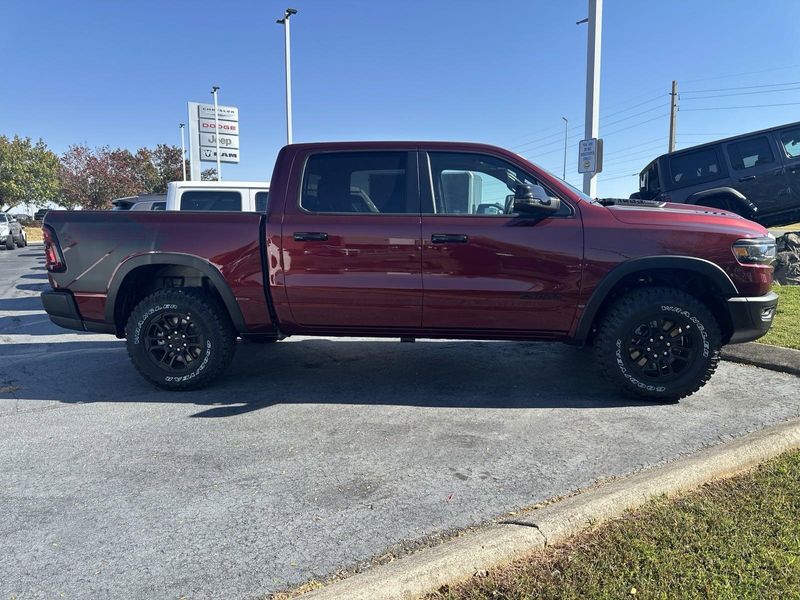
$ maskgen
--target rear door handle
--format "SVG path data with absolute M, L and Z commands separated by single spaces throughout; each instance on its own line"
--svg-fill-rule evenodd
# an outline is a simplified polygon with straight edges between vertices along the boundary
M 324 232 L 294 232 L 293 237 L 294 241 L 328 241 L 328 234 Z
M 750 175 L 752 176 L 747 176 L 739 178 L 738 181 L 741 182 L 751 181 L 756 180 L 757 177 L 754 175 Z
M 468 236 L 465 234 L 445 234 L 437 233 L 431 235 L 431 242 L 434 244 L 457 243 L 468 243 Z

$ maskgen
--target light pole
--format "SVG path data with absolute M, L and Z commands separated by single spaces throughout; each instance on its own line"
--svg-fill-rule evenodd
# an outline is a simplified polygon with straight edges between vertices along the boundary
M 588 22 L 587 51 L 586 91 L 585 106 L 585 139 L 597 138 L 599 130 L 599 104 L 600 82 L 601 46 L 602 18 L 602 10 L 603 0 L 588 0 L 589 6 L 589 18 L 578 23 Z M 596 173 L 587 173 L 583 176 L 583 192 L 592 197 L 596 197 Z
M 182 153 L 181 157 L 183 176 L 183 181 L 187 180 L 186 164 L 185 157 L 185 147 L 184 132 L 185 124 L 180 122 L 179 126 L 181 135 L 181 147 Z
M 219 142 L 219 130 L 218 107 L 218 94 L 219 86 L 212 86 L 211 94 L 213 95 L 214 105 L 214 110 L 215 128 L 214 133 L 216 152 L 217 174 L 217 181 L 221 181 L 221 166 Z
M 564 152 L 562 174 L 562 180 L 566 182 L 566 171 L 567 149 L 567 141 L 568 123 L 568 119 L 562 116 L 563 121 L 565 122 L 564 145 Z
M 297 14 L 297 10 L 292 8 L 286 8 L 284 18 L 277 20 L 276 23 L 284 25 L 285 41 L 285 72 L 286 94 L 286 116 L 287 138 L 287 144 L 292 144 L 292 110 L 291 87 L 291 66 L 290 43 L 290 16 Z

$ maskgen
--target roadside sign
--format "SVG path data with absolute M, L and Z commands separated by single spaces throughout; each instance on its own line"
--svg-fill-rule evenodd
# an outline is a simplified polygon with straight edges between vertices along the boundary
M 219 130 L 221 134 L 238 135 L 238 122 L 226 121 L 219 120 Z M 205 132 L 215 132 L 216 123 L 214 119 L 201 118 L 198 120 L 199 124 L 199 130 L 201 134 Z
M 219 120 L 236 121 L 238 122 L 238 107 L 223 106 L 219 106 Z M 213 104 L 198 104 L 198 117 L 201 118 L 214 119 L 214 108 Z
M 220 162 L 231 163 L 239 163 L 239 153 L 238 149 L 224 149 L 220 148 Z M 217 156 L 215 148 L 202 147 L 200 150 L 200 161 L 211 161 L 216 162 Z
M 199 180 L 201 171 L 200 162 L 216 162 L 217 133 L 218 133 L 220 162 L 231 163 L 238 163 L 240 155 L 239 134 L 239 117 L 238 108 L 234 106 L 218 106 L 215 120 L 215 108 L 213 104 L 207 104 L 188 102 L 189 147 L 191 174 L 191 180 Z
M 594 174 L 602 172 L 603 164 L 603 140 L 596 138 L 582 140 L 579 145 L 578 173 L 592 173 Z
M 219 134 L 219 145 L 221 149 L 239 149 L 239 138 L 237 135 Z M 212 147 L 216 148 L 216 135 L 213 133 L 200 132 L 200 147 Z

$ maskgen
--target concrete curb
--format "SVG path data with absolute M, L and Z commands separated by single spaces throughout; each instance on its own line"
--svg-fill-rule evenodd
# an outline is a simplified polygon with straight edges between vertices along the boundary
M 735 344 L 723 347 L 722 352 L 723 360 L 760 367 L 771 370 L 800 376 L 800 351 L 761 343 L 749 342 L 751 343 Z
M 303 599 L 314 600 L 344 599 L 353 600 L 409 600 L 418 598 L 448 583 L 454 583 L 467 579 L 475 573 L 522 557 L 564 540 L 592 525 L 619 516 L 626 510 L 638 507 L 654 497 L 685 492 L 710 481 L 735 475 L 791 449 L 800 448 L 800 419 L 795 419 L 701 451 L 687 457 L 622 479 L 615 480 L 543 508 L 525 513 L 511 521 L 500 523 L 364 572 L 304 595 Z

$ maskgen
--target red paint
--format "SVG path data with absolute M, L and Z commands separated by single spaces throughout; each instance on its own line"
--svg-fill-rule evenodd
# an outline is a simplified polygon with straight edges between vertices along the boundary
M 291 333 L 518 339 L 566 339 L 571 335 L 594 289 L 614 267 L 632 258 L 660 255 L 698 256 L 721 266 L 744 297 L 768 293 L 772 278 L 772 267 L 738 265 L 730 249 L 736 238 L 765 236 L 766 230 L 755 223 L 690 206 L 674 204 L 659 210 L 629 207 L 605 207 L 585 201 L 574 190 L 521 157 L 500 148 L 476 144 L 367 142 L 293 145 L 280 151 L 272 178 L 266 226 L 266 271 L 280 331 Z M 512 217 L 434 215 L 308 214 L 297 206 L 303 166 L 307 155 L 323 150 L 417 150 L 486 153 L 513 163 L 555 190 L 573 210 L 573 216 L 526 223 Z M 105 298 L 117 272 L 129 259 L 152 253 L 177 253 L 201 258 L 221 274 L 241 308 L 248 332 L 263 332 L 272 330 L 264 289 L 259 234 L 259 215 L 250 213 L 126 212 L 108 213 L 50 212 L 45 221 L 56 229 L 67 267 L 66 273 L 50 273 L 53 285 L 74 291 L 82 316 L 92 320 L 103 320 Z M 433 233 L 467 234 L 468 244 L 431 244 Z M 292 234 L 299 231 L 327 232 L 327 242 L 294 241 Z M 86 273 L 77 273 L 74 264 L 88 265 L 100 261 Z

